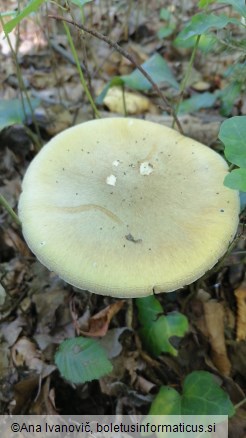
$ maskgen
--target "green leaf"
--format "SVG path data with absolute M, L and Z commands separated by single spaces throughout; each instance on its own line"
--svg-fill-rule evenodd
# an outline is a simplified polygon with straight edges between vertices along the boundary
M 100 94 L 96 99 L 96 103 L 98 104 L 102 104 L 105 97 L 106 96 L 109 89 L 114 86 L 124 86 L 124 82 L 121 77 L 117 76 L 114 76 L 110 81 L 103 89 Z
M 246 60 L 243 62 L 237 62 L 236 64 L 229 66 L 226 70 L 223 75 L 224 77 L 232 79 L 232 78 L 236 81 L 246 85 Z
M 179 114 L 189 113 L 197 111 L 202 108 L 211 108 L 214 104 L 217 98 L 215 94 L 207 92 L 206 92 L 199 94 L 195 95 L 190 98 L 185 100 L 180 104 L 178 114 L 181 115 Z
M 225 146 L 225 150 L 224 152 L 227 159 L 232 163 L 237 165 L 237 166 L 246 168 L 246 116 L 236 116 L 224 121 L 221 125 L 219 133 L 219 139 L 223 142 Z
M 174 77 L 172 72 L 169 67 L 167 63 L 162 56 L 156 53 L 141 65 L 144 69 L 151 77 L 153 81 L 157 83 L 157 85 L 167 83 L 174 87 L 174 88 L 179 89 L 179 85 Z M 137 68 L 131 74 L 127 75 L 121 76 L 121 78 L 128 87 L 138 90 L 145 91 L 151 89 L 152 86 L 149 82 Z
M 161 8 L 160 13 L 160 19 L 166 21 L 168 21 L 170 19 L 171 15 L 171 13 L 169 9 L 165 8 Z
M 145 347 L 153 356 L 157 356 L 163 353 L 169 353 L 175 356 L 177 355 L 177 350 L 172 345 L 169 340 L 172 336 L 183 337 L 188 329 L 188 322 L 186 317 L 178 312 L 174 312 L 166 316 L 162 315 L 163 311 L 162 307 L 157 299 L 153 296 L 136 299 L 136 305 L 137 303 L 139 321 L 142 326 L 139 332 L 143 343 Z
M 180 415 L 181 413 L 181 402 L 182 398 L 179 393 L 178 391 L 177 391 L 173 388 L 166 386 L 162 386 L 159 391 L 157 395 L 151 405 L 150 412 L 149 410 L 149 415 Z
M 246 17 L 246 11 L 245 0 L 215 0 L 218 2 L 216 3 L 221 3 L 231 5 L 241 16 Z
M 225 15 L 216 15 L 211 13 L 209 14 L 204 13 L 200 13 L 193 16 L 191 20 L 181 32 L 179 33 L 178 38 L 187 39 L 193 36 L 198 35 L 204 34 L 212 29 L 222 29 L 229 23 L 239 24 L 241 25 L 240 21 L 234 18 L 231 18 Z
M 11 20 L 4 24 L 4 32 L 8 34 L 9 33 L 25 18 L 29 15 L 37 10 L 46 0 L 31 0 L 26 7 Z
M 198 46 L 198 49 L 205 53 L 215 49 L 218 44 L 218 41 L 216 37 L 212 34 L 203 34 L 205 35 L 201 35 Z M 186 48 L 194 48 L 195 44 L 196 44 L 197 36 L 194 36 L 184 40 L 184 39 L 177 36 L 174 41 L 173 43 L 175 47 Z
M 239 196 L 240 194 L 240 211 L 242 212 L 246 207 L 246 191 L 244 192 L 240 191 Z
M 158 85 L 165 83 L 167 83 L 174 87 L 174 88 L 179 89 L 179 85 L 165 60 L 157 53 L 156 53 L 144 63 L 143 62 L 142 66 L 145 70 L 151 77 L 154 82 Z M 150 90 L 152 86 L 150 82 L 146 79 L 138 69 L 135 69 L 131 74 L 122 76 L 117 76 L 113 77 L 110 81 L 104 88 L 96 100 L 96 103 L 102 104 L 105 97 L 110 87 L 115 86 L 124 85 L 130 88 L 141 91 L 145 91 Z
M 228 395 L 219 385 L 216 381 L 214 376 L 208 372 L 204 371 L 194 371 L 186 377 L 183 386 L 183 393 L 179 394 L 175 389 L 166 386 L 162 387 L 152 403 L 149 414 L 152 415 L 226 415 L 230 416 L 234 415 L 235 411 L 233 404 L 232 404 Z
M 246 169 L 242 168 L 244 169 L 237 169 L 233 170 L 227 175 L 226 176 L 224 180 L 224 184 L 228 187 L 232 189 L 241 190 L 242 192 L 246 192 Z
M 228 395 L 219 385 L 216 381 L 213 375 L 206 371 L 194 371 L 186 377 L 183 385 L 182 406 L 182 414 L 187 415 L 225 415 L 232 416 L 235 412 L 234 406 L 232 404 Z
M 1 12 L 0 15 L 2 17 L 11 16 L 15 16 L 19 13 L 16 11 L 4 11 L 6 12 Z
M 209 6 L 211 4 L 215 3 L 216 0 L 200 0 L 198 4 L 199 8 L 205 8 Z
M 233 107 L 236 100 L 240 95 L 242 87 L 242 86 L 243 85 L 238 82 L 231 82 L 228 86 L 223 89 L 218 91 L 217 96 L 220 98 L 221 102 L 221 106 L 220 113 L 224 116 L 229 116 L 231 113 Z
M 99 343 L 93 339 L 90 339 L 82 337 L 76 337 L 78 338 L 68 339 L 62 342 L 55 356 L 55 362 L 62 376 L 66 379 L 74 383 L 82 383 L 97 379 L 112 371 L 112 365 L 106 356 L 105 350 L 101 347 Z
M 30 117 L 32 114 L 29 104 L 26 98 L 23 100 L 25 112 L 19 99 L 4 100 L 0 100 L 0 130 L 8 126 L 15 124 L 21 124 L 26 121 L 26 117 Z M 36 98 L 30 98 L 30 103 L 33 110 L 40 104 L 40 99 Z
M 82 7 L 86 4 L 91 2 L 94 0 L 71 0 L 71 3 L 75 4 L 77 6 Z
M 170 36 L 174 31 L 176 26 L 175 23 L 169 23 L 169 24 L 160 28 L 157 33 L 158 38 L 161 39 Z

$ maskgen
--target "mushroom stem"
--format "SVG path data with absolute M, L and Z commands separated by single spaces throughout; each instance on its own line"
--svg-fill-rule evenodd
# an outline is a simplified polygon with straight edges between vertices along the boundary
M 183 130 L 175 111 L 170 104 L 158 86 L 151 77 L 146 71 L 134 58 L 134 57 L 115 42 L 114 42 L 104 35 L 81 24 L 78 24 L 72 20 L 66 19 L 64 17 L 52 15 L 48 15 L 48 17 L 65 22 L 69 23 L 80 29 L 105 42 L 116 50 L 124 57 L 130 61 L 143 75 L 153 87 L 154 89 L 163 101 L 167 107 L 175 122 L 181 134 L 183 134 Z
M 10 206 L 6 199 L 0 193 L 0 205 L 2 205 L 7 211 L 12 218 L 18 226 L 21 226 L 21 222 L 18 217 L 14 211 Z

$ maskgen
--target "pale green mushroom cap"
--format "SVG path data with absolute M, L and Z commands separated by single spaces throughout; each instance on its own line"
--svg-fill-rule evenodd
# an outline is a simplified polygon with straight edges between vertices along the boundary
M 166 127 L 154 123 L 136 119 L 110 118 L 86 122 L 66 130 L 55 137 L 43 148 L 32 162 L 25 175 L 19 205 L 19 215 L 22 222 L 24 236 L 32 251 L 43 264 L 69 283 L 81 289 L 105 295 L 120 297 L 137 297 L 175 290 L 193 282 L 214 266 L 226 251 L 237 230 L 239 210 L 239 193 L 222 185 L 229 168 L 224 159 L 209 148 Z

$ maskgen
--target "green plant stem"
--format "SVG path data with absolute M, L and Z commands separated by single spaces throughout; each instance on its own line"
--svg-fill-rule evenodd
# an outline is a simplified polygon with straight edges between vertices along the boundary
M 90 103 L 94 113 L 97 118 L 100 118 L 100 114 L 95 104 L 88 87 L 86 82 L 82 71 L 77 53 L 72 39 L 70 31 L 64 19 L 62 19 L 65 30 L 68 40 L 71 49 L 76 65 L 77 69 L 79 73 L 81 83 L 87 97 Z
M 125 88 L 123 83 L 122 89 L 122 93 L 123 105 L 124 111 L 124 115 L 126 118 L 128 114 L 127 111 L 126 101 L 125 92 Z
M 179 109 L 180 105 L 183 100 L 184 94 L 190 75 L 192 67 L 194 63 L 195 56 L 197 51 L 201 35 L 198 35 L 196 39 L 195 45 L 192 52 L 189 62 L 187 70 L 183 79 L 180 86 L 180 94 L 178 102 L 176 106 L 176 114 L 178 114 Z
M 41 137 L 39 129 L 34 112 L 34 111 L 31 104 L 30 98 L 27 92 L 22 76 L 18 61 L 17 56 L 13 47 L 10 40 L 8 33 L 4 32 L 4 34 L 8 42 L 14 62 L 16 69 L 16 73 L 18 81 L 20 93 L 22 109 L 24 115 L 25 114 L 26 119 L 26 112 L 24 102 L 23 93 L 25 96 L 32 115 L 32 119 L 34 124 L 37 135 L 37 139 L 35 143 L 36 148 L 36 152 L 38 152 L 41 148 L 41 140 L 40 142 Z M 3 29 L 4 29 L 4 23 L 1 14 L 0 15 L 0 22 Z
M 245 398 L 235 405 L 234 406 L 234 407 L 236 410 L 244 404 L 246 403 L 246 396 Z
M 17 215 L 11 207 L 7 201 L 4 197 L 4 196 L 0 194 L 0 205 L 2 205 L 7 211 L 12 218 L 18 226 L 21 226 L 21 222 Z
M 180 132 L 183 133 L 183 129 L 174 109 L 162 92 L 158 86 L 151 77 L 145 70 L 134 58 L 134 57 L 115 42 L 114 42 L 104 35 L 98 32 L 83 25 L 80 25 L 75 22 L 71 20 L 65 19 L 64 17 L 53 15 L 49 15 L 49 17 L 60 21 L 64 21 L 71 24 L 76 27 L 107 43 L 111 47 L 112 47 L 117 51 L 124 57 L 130 61 L 143 75 L 148 81 L 159 96 L 163 101 L 168 109 L 170 114 L 172 115 L 177 126 Z

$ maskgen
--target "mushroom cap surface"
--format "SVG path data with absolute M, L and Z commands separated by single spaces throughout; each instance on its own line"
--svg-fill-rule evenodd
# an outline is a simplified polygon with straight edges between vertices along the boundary
M 24 178 L 19 204 L 19 216 L 22 222 L 24 236 L 30 248 L 39 260 L 63 279 L 77 288 L 105 295 L 120 297 L 139 297 L 161 292 L 170 292 L 193 282 L 214 266 L 226 251 L 237 230 L 239 210 L 239 193 L 222 185 L 228 170 L 227 164 L 221 156 L 209 148 L 162 125 L 137 119 L 119 118 L 110 118 L 91 121 L 69 128 L 56 136 L 44 146 L 29 166 Z

